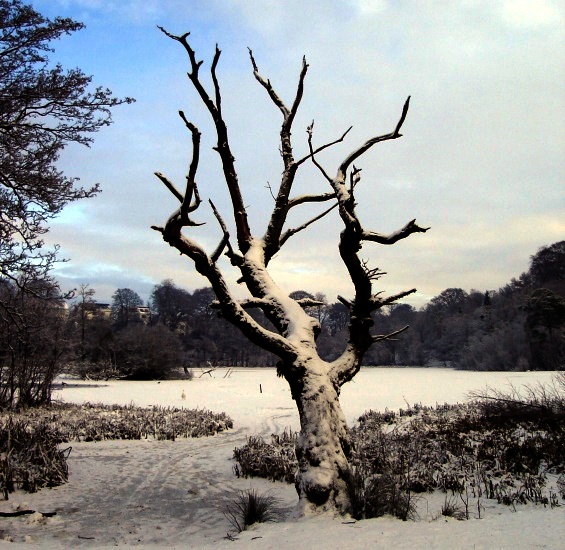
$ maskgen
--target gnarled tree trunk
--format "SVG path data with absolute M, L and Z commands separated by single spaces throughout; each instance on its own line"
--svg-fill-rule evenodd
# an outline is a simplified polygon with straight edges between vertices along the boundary
M 358 255 L 363 243 L 368 242 L 390 245 L 415 233 L 428 231 L 412 220 L 397 232 L 387 235 L 365 230 L 356 213 L 355 189 L 360 181 L 360 170 L 352 164 L 377 143 L 401 137 L 400 131 L 408 110 L 409 98 L 405 103 L 399 120 L 393 132 L 370 139 L 344 158 L 332 178 L 316 158 L 324 150 L 343 142 L 349 130 L 333 142 L 313 147 L 313 123 L 308 129 L 308 154 L 297 161 L 294 157 L 291 135 L 292 125 L 301 102 L 308 65 L 303 61 L 295 97 L 291 107 L 287 107 L 269 81 L 261 76 L 251 50 L 250 57 L 254 76 L 283 116 L 280 146 L 283 163 L 283 172 L 269 223 L 262 237 L 252 235 L 222 112 L 220 88 L 216 72 L 221 53 L 217 48 L 211 66 L 213 93 L 209 94 L 200 80 L 199 71 L 202 65 L 188 41 L 189 34 L 175 36 L 162 29 L 165 34 L 181 44 L 187 53 L 190 67 L 188 76 L 214 123 L 217 136 L 216 150 L 220 157 L 225 182 L 232 204 L 232 220 L 237 241 L 233 243 L 226 222 L 210 200 L 212 212 L 219 225 L 221 236 L 217 248 L 210 254 L 197 242 L 183 233 L 184 228 L 195 228 L 200 225 L 191 216 L 202 206 L 196 178 L 200 155 L 200 132 L 180 111 L 180 116 L 192 137 L 193 150 L 184 192 L 180 192 L 168 178 L 159 172 L 155 174 L 181 204 L 163 227 L 153 226 L 169 244 L 193 261 L 196 270 L 208 279 L 216 295 L 219 314 L 238 327 L 249 340 L 280 358 L 278 372 L 288 381 L 300 415 L 301 431 L 296 449 L 299 462 L 296 483 L 302 511 L 319 510 L 347 513 L 350 509 L 347 485 L 349 471 L 348 458 L 350 447 L 347 426 L 339 402 L 340 388 L 358 373 L 365 352 L 374 343 L 399 333 L 406 327 L 387 335 L 372 334 L 373 312 L 412 293 L 414 289 L 388 297 L 373 292 L 373 283 L 382 275 L 381 271 L 369 267 Z M 319 322 L 305 312 L 304 308 L 323 304 L 310 299 L 291 299 L 272 279 L 268 270 L 269 262 L 291 237 L 337 209 L 343 228 L 338 246 L 339 253 L 350 275 L 354 296 L 350 299 L 338 297 L 350 312 L 349 341 L 341 356 L 333 362 L 324 362 L 317 353 L 316 339 L 320 332 Z M 291 196 L 296 174 L 306 161 L 312 161 L 328 184 L 328 192 L 320 194 Z M 249 299 L 238 300 L 231 291 L 217 262 L 224 252 L 249 292 Z M 331 203 L 318 215 L 295 228 L 285 228 L 289 211 L 307 203 Z M 259 325 L 247 311 L 252 308 L 260 308 L 275 329 L 269 329 Z
M 312 506 L 326 510 L 338 510 L 345 513 L 349 511 L 349 500 L 347 484 L 349 467 L 348 463 L 350 444 L 347 425 L 339 401 L 339 388 L 327 373 L 327 365 L 317 359 L 314 364 L 307 365 L 303 376 L 288 380 L 299 412 L 301 429 L 296 447 L 296 453 L 299 463 L 299 467 L 296 477 L 296 488 L 300 499 L 301 509 L 307 512 Z

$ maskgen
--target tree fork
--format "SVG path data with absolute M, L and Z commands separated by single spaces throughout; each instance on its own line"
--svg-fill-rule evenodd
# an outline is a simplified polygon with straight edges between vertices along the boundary
M 313 124 L 307 128 L 309 153 L 298 161 L 294 159 L 291 129 L 303 96 L 308 66 L 304 58 L 292 107 L 287 107 L 270 82 L 261 75 L 251 49 L 249 53 L 254 77 L 283 116 L 280 136 L 283 170 L 270 219 L 262 239 L 251 233 L 222 113 L 220 86 L 216 75 L 221 52 L 217 47 L 211 66 L 213 93 L 209 95 L 200 81 L 199 70 L 202 65 L 188 42 L 189 33 L 177 37 L 161 29 L 166 35 L 182 44 L 188 54 L 190 67 L 189 78 L 212 119 L 216 131 L 217 147 L 233 211 L 237 240 L 232 246 L 227 226 L 211 201 L 212 211 L 221 228 L 221 241 L 210 255 L 196 240 L 183 234 L 183 230 L 198 231 L 198 225 L 190 217 L 200 206 L 196 178 L 199 157 L 200 133 L 182 114 L 183 121 L 192 134 L 193 152 L 184 196 L 162 174 L 157 176 L 182 205 L 171 215 L 164 228 L 156 227 L 165 241 L 192 260 L 198 272 L 208 279 L 217 297 L 214 307 L 252 342 L 278 356 L 277 373 L 287 380 L 300 417 L 301 430 L 296 449 L 299 465 L 295 480 L 300 509 L 346 513 L 350 511 L 348 487 L 350 443 L 347 425 L 339 401 L 340 388 L 355 376 L 360 369 L 364 354 L 373 344 L 396 336 L 408 328 L 404 327 L 386 334 L 373 334 L 373 312 L 413 293 L 413 289 L 387 297 L 373 291 L 373 284 L 384 274 L 379 268 L 371 268 L 358 255 L 364 242 L 391 245 L 414 234 L 428 231 L 413 220 L 399 230 L 388 235 L 365 230 L 356 212 L 355 189 L 361 179 L 361 169 L 352 164 L 378 143 L 398 138 L 408 112 L 410 97 L 406 101 L 393 131 L 370 139 L 345 157 L 332 178 L 317 157 L 324 151 L 344 141 L 350 129 L 337 139 L 317 147 L 313 145 Z M 309 300 L 293 299 L 274 282 L 267 268 L 272 257 L 282 249 L 290 237 L 305 231 L 318 221 L 336 210 L 343 226 L 338 246 L 339 254 L 348 271 L 355 295 L 349 299 L 337 297 L 350 311 L 349 339 L 341 355 L 333 362 L 325 362 L 318 354 L 316 342 L 321 327 L 318 320 L 308 315 L 304 308 L 313 303 Z M 291 196 L 298 171 L 309 160 L 316 166 L 329 187 L 326 193 Z M 218 261 L 222 253 L 227 254 L 251 297 L 239 301 L 229 288 Z M 289 211 L 304 204 L 329 203 L 323 211 L 293 228 L 285 228 Z M 261 326 L 247 312 L 253 308 L 260 308 L 274 326 L 271 330 Z

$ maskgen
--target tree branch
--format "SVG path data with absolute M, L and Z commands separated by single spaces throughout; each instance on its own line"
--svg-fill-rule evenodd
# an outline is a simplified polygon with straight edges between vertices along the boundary
M 221 53 L 217 46 L 212 65 L 212 74 L 215 96 L 215 101 L 213 101 L 199 79 L 199 71 L 202 61 L 197 61 L 195 52 L 187 41 L 190 32 L 180 36 L 176 36 L 170 33 L 160 26 L 159 28 L 166 36 L 182 44 L 188 55 L 191 67 L 191 71 L 188 76 L 211 116 L 215 125 L 217 137 L 217 145 L 213 148 L 220 154 L 224 176 L 231 198 L 239 248 L 243 254 L 248 250 L 252 237 L 235 167 L 235 161 L 229 145 L 227 127 L 221 113 L 221 99 L 220 88 L 216 76 L 216 70 Z
M 350 310 L 352 309 L 353 303 L 349 300 L 340 295 L 337 296 L 338 301 L 342 303 L 344 306 Z
M 217 77 L 216 70 L 219 60 L 221 53 L 221 51 L 216 43 L 215 53 L 211 67 L 211 73 L 215 94 L 215 102 L 218 113 L 221 118 L 221 96 L 219 83 Z
M 267 265 L 275 253 L 279 250 L 281 243 L 281 236 L 289 209 L 289 198 L 298 166 L 294 161 L 291 134 L 292 125 L 303 97 L 304 83 L 308 68 L 308 65 L 304 56 L 294 101 L 290 110 L 273 87 L 270 81 L 261 75 L 251 49 L 248 50 L 253 70 L 254 77 L 267 92 L 272 101 L 281 112 L 283 116 L 283 121 L 280 133 L 281 152 L 283 159 L 284 169 L 277 195 L 275 201 L 275 206 L 265 235 L 266 251 L 265 259 Z
M 208 279 L 218 299 L 222 316 L 237 326 L 249 340 L 265 349 L 271 350 L 281 357 L 291 361 L 296 357 L 296 350 L 285 338 L 263 327 L 252 318 L 238 303 L 232 295 L 221 272 L 213 260 L 206 253 L 201 246 L 181 233 L 184 223 L 179 212 L 170 217 L 164 229 L 154 227 L 161 232 L 165 241 L 178 250 L 181 254 L 186 255 L 193 261 L 196 269 L 199 273 Z
M 160 172 L 156 172 L 154 173 L 157 177 L 181 203 L 182 204 L 184 199 L 183 195 L 178 190 L 173 183 Z
M 336 198 L 335 192 L 326 193 L 317 195 L 303 195 L 290 199 L 288 205 L 289 209 L 304 203 L 315 202 L 324 202 Z
M 392 244 L 415 232 L 425 232 L 429 228 L 422 228 L 412 221 L 399 231 L 387 236 L 363 230 L 361 223 L 355 211 L 354 189 L 360 180 L 360 169 L 354 166 L 350 175 L 350 185 L 346 186 L 347 172 L 354 161 L 379 142 L 398 138 L 408 112 L 410 97 L 405 103 L 399 120 L 393 132 L 372 138 L 347 156 L 339 166 L 335 177 L 330 180 L 339 205 L 339 212 L 345 227 L 340 236 L 339 250 L 341 257 L 348 271 L 355 288 L 355 297 L 348 307 L 350 311 L 349 340 L 347 348 L 339 359 L 334 362 L 332 371 L 338 383 L 342 384 L 349 380 L 358 372 L 361 359 L 366 351 L 374 342 L 386 337 L 371 335 L 370 330 L 374 323 L 371 314 L 374 310 L 414 291 L 410 291 L 385 299 L 378 299 L 376 294 L 372 294 L 372 283 L 380 272 L 368 269 L 358 254 L 365 240 L 382 244 Z
M 285 121 L 291 116 L 291 112 L 277 93 L 271 84 L 270 80 L 264 78 L 260 73 L 251 49 L 249 47 L 248 50 L 253 69 L 253 74 L 255 78 L 267 92 L 273 102 L 279 109 L 283 115 Z M 302 73 L 301 74 L 301 81 L 303 80 Z M 301 82 L 299 82 L 299 89 L 301 86 Z M 299 95 L 297 91 L 297 99 Z
M 380 244 L 391 245 L 409 236 L 414 233 L 426 233 L 431 227 L 424 228 L 417 225 L 415 218 L 409 222 L 400 230 L 390 234 L 391 235 L 384 235 L 373 232 L 363 232 L 361 239 L 364 241 L 376 242 Z
M 239 302 L 239 306 L 243 309 L 252 309 L 273 310 L 273 303 L 268 300 L 260 298 L 250 298 Z M 215 301 L 210 305 L 215 309 L 221 309 L 221 305 L 219 301 Z
M 388 134 L 372 138 L 367 141 L 360 147 L 349 155 L 342 163 L 339 168 L 339 173 L 345 175 L 349 165 L 362 155 L 377 143 L 398 138 L 403 136 L 399 132 L 406 118 L 409 109 L 410 95 L 404 104 L 401 116 L 394 131 Z
M 331 184 L 333 183 L 333 179 L 327 174 L 322 166 L 318 162 L 315 157 L 315 153 L 313 148 L 312 141 L 314 122 L 313 120 L 312 122 L 307 128 L 308 138 L 308 142 L 310 153 L 309 157 L 310 157 L 313 163 L 319 170 L 326 180 Z
M 208 199 L 214 214 L 223 232 L 223 236 L 216 250 L 212 256 L 212 261 L 215 263 L 219 258 L 225 248 L 228 248 L 227 256 L 229 257 L 233 265 L 241 265 L 243 258 L 235 253 L 229 240 L 230 235 L 226 225 L 211 199 Z
M 302 299 L 297 299 L 296 301 L 300 306 L 304 308 L 311 307 L 320 307 L 326 305 L 325 302 L 318 300 L 310 298 L 300 298 Z
M 300 75 L 294 102 L 291 108 L 290 112 L 286 118 L 284 127 L 290 132 L 292 124 L 297 112 L 303 96 L 304 87 L 304 83 L 307 71 L 309 66 L 306 61 L 306 57 L 304 55 L 302 62 L 302 67 Z
M 191 133 L 193 146 L 191 163 L 190 163 L 186 178 L 186 188 L 184 198 L 182 205 L 184 211 L 191 212 L 197 209 L 201 202 L 198 192 L 195 179 L 199 161 L 201 133 L 196 126 L 187 120 L 183 111 L 179 111 L 179 115 Z M 191 204 L 194 195 L 195 200 L 194 204 Z
M 370 300 L 370 306 L 372 311 L 379 309 L 387 305 L 390 305 L 395 303 L 399 300 L 418 291 L 415 288 L 410 290 L 401 292 L 391 296 L 384 298 L 379 297 L 379 293 L 372 296 Z
M 351 130 L 354 126 L 350 126 L 342 135 L 342 136 L 315 149 L 314 150 L 310 149 L 310 153 L 296 162 L 297 165 L 301 165 L 303 163 L 307 160 L 311 159 L 313 155 L 315 155 L 322 151 L 339 143 L 344 141 L 344 140 L 347 135 Z M 313 129 L 314 121 L 306 130 L 311 138 L 311 133 L 310 128 Z
M 326 210 L 320 214 L 310 220 L 299 226 L 295 228 L 289 229 L 281 236 L 280 243 L 281 248 L 287 240 L 294 235 L 301 231 L 305 229 L 312 224 L 321 219 L 338 206 L 337 203 Z
M 386 335 L 373 335 L 372 338 L 372 342 L 375 343 L 385 340 L 388 340 L 397 335 L 405 331 L 409 328 L 409 325 L 406 325 L 406 326 L 398 330 L 393 332 Z

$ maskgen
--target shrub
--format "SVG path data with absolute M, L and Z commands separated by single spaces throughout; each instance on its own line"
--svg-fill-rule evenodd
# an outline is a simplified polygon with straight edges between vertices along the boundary
M 295 453 L 295 447 L 297 434 L 286 430 L 280 436 L 273 434 L 270 444 L 264 441 L 262 437 L 248 437 L 247 444 L 243 447 L 234 449 L 234 457 L 237 461 L 234 467 L 234 471 L 237 477 L 260 477 L 276 481 L 284 481 L 290 483 L 294 483 L 295 474 L 298 462 Z
M 444 503 L 441 509 L 441 515 L 445 517 L 450 517 L 454 518 L 458 520 L 463 520 L 468 519 L 466 509 L 462 505 L 458 503 L 457 499 L 453 496 L 449 497 L 446 495 Z
M 277 520 L 279 513 L 277 508 L 278 500 L 270 494 L 259 494 L 254 488 L 246 491 L 241 491 L 233 502 L 226 504 L 223 513 L 237 533 L 241 532 L 256 523 L 272 522 Z
M 416 501 L 411 492 L 404 489 L 401 477 L 388 472 L 383 474 L 372 474 L 360 467 L 353 467 L 348 480 L 348 487 L 351 504 L 351 516 L 356 520 L 380 517 L 388 514 L 405 521 L 409 519 L 413 520 L 417 518 Z
M 561 426 L 565 423 L 565 371 L 560 371 L 554 376 L 552 382 L 545 385 L 539 384 L 526 387 L 521 393 L 515 388 L 511 386 L 509 391 L 489 390 L 483 393 L 475 392 L 473 396 L 480 413 L 491 425 L 505 426 L 508 422 L 522 422 L 539 424 L 550 429 Z
M 444 405 L 433 408 L 414 405 L 398 415 L 371 411 L 364 414 L 350 431 L 352 446 L 349 460 L 351 468 L 348 483 L 353 516 L 358 519 L 387 514 L 406 519 L 414 516 L 414 493 L 440 490 L 459 498 L 464 505 L 467 518 L 469 498 L 479 499 L 483 496 L 511 506 L 526 502 L 555 506 L 558 497 L 547 484 L 547 472 L 561 476 L 557 483 L 559 495 L 565 500 L 565 377 L 560 372 L 552 385 L 527 388 L 523 399 L 514 389 L 510 394 L 499 393 L 483 396 L 465 405 Z M 249 438 L 247 446 L 235 450 L 234 455 L 238 463 L 234 469 L 240 475 L 253 475 L 292 482 L 297 465 L 292 445 L 294 440 L 286 433 L 280 437 L 274 436 L 270 445 L 260 438 Z M 452 510 L 451 501 L 446 501 L 446 514 Z
M 31 492 L 35 492 L 44 487 L 53 487 L 65 483 L 68 478 L 67 459 L 71 449 L 59 450 L 57 444 L 57 439 L 50 427 L 43 423 L 33 426 L 24 420 L 14 420 L 10 418 L 6 423 L 0 425 L 0 491 L 8 500 L 8 494 L 18 488 Z

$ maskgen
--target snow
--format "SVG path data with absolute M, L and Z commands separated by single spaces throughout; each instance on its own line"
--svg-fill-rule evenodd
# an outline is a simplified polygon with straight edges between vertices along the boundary
M 43 548 L 94 548 L 135 545 L 154 548 L 239 548 L 276 549 L 289 547 L 314 549 L 353 548 L 560 548 L 565 540 L 565 519 L 563 508 L 545 509 L 540 506 L 518 506 L 515 510 L 485 501 L 481 518 L 464 521 L 443 518 L 440 513 L 444 495 L 424 495 L 419 505 L 420 520 L 405 522 L 387 517 L 356 522 L 330 517 L 294 518 L 296 495 L 294 486 L 257 479 L 237 479 L 233 473 L 232 450 L 246 442 L 246 436 L 259 433 L 267 437 L 288 427 L 298 430 L 298 416 L 285 381 L 276 377 L 274 369 L 219 369 L 190 381 L 138 382 L 111 381 L 102 383 L 72 382 L 56 393 L 57 398 L 71 402 L 93 402 L 202 408 L 228 413 L 234 419 L 234 429 L 214 437 L 174 441 L 111 441 L 95 443 L 73 443 L 69 460 L 70 480 L 66 485 L 32 494 L 18 492 L 0 507 L 1 511 L 32 509 L 41 512 L 58 512 L 53 518 L 34 515 L 0 519 L 0 539 Z M 341 401 L 348 422 L 352 422 L 365 410 L 405 407 L 407 402 L 429 404 L 464 401 L 469 391 L 551 381 L 551 373 L 491 373 L 459 372 L 448 369 L 372 369 L 364 368 L 354 380 L 343 388 Z M 279 499 L 282 519 L 277 523 L 257 525 L 229 540 L 224 537 L 231 528 L 221 509 L 237 492 L 249 488 L 271 493 Z

